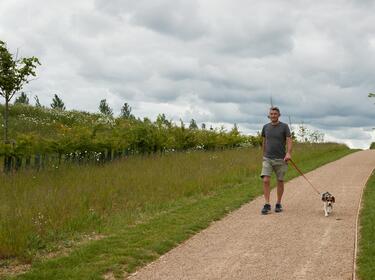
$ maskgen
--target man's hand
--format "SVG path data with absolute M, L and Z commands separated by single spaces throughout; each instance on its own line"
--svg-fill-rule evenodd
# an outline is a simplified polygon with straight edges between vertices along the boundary
M 285 160 L 286 162 L 290 160 L 291 159 L 291 155 L 288 151 L 288 154 L 287 152 L 284 158 L 284 162 Z

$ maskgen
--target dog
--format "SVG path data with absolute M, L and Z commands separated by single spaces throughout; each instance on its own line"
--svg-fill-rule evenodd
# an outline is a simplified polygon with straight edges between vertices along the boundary
M 324 203 L 324 210 L 326 218 L 330 213 L 331 213 L 333 209 L 333 205 L 335 202 L 335 197 L 331 194 L 328 192 L 326 192 L 322 194 L 322 200 Z

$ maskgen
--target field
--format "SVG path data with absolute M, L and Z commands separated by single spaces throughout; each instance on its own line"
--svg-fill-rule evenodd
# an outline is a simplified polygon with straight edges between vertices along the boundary
M 32 263 L 32 271 L 19 277 L 26 279 L 47 279 L 53 275 L 61 275 L 57 279 L 98 279 L 109 270 L 119 275 L 133 271 L 137 267 L 154 259 L 191 235 L 205 227 L 212 221 L 220 218 L 227 213 L 262 193 L 259 176 L 261 157 L 261 150 L 257 148 L 240 148 L 221 151 L 202 151 L 171 153 L 166 155 L 136 156 L 121 159 L 102 166 L 89 165 L 81 166 L 74 165 L 39 171 L 25 171 L 12 176 L 2 177 L 0 200 L 0 250 L 3 274 L 9 274 L 7 268 L 17 263 Z M 294 158 L 304 171 L 311 170 L 325 163 L 339 158 L 351 152 L 346 146 L 335 144 L 297 144 L 294 150 Z M 288 180 L 298 174 L 290 168 Z

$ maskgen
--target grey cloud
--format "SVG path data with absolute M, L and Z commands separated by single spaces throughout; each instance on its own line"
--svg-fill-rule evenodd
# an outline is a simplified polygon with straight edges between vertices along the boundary
M 375 2 L 341 1 L 310 2 L 292 1 L 242 1 L 236 2 L 211 0 L 203 1 L 162 0 L 152 1 L 110 1 L 96 0 L 55 2 L 2 0 L 0 4 L 0 38 L 8 42 L 12 49 L 19 48 L 24 56 L 37 55 L 43 64 L 38 70 L 38 79 L 25 88 L 32 94 L 38 94 L 43 104 L 49 104 L 53 92 L 59 92 L 69 108 L 97 111 L 99 100 L 106 97 L 117 112 L 124 101 L 130 103 L 137 115 L 153 117 L 162 112 L 178 121 L 180 117 L 187 120 L 194 118 L 200 122 L 232 124 L 237 123 L 246 131 L 256 132 L 268 120 L 266 116 L 272 95 L 274 104 L 281 107 L 283 121 L 288 123 L 288 115 L 296 125 L 303 122 L 315 129 L 320 129 L 332 138 L 366 146 L 374 136 L 375 105 L 366 95 L 374 90 L 373 74 L 375 70 L 375 21 L 370 9 Z
M 372 118 L 367 118 L 360 116 L 356 116 L 350 115 L 352 116 L 328 116 L 324 118 L 316 119 L 312 119 L 311 118 L 310 123 L 314 123 L 316 127 L 327 129 L 334 127 L 334 130 L 341 129 L 345 130 L 346 128 L 355 127 L 367 128 L 373 126 L 374 124 L 374 119 Z
M 94 37 L 103 36 L 107 32 L 111 32 L 114 25 L 117 24 L 121 24 L 121 21 L 106 14 L 100 13 L 95 10 L 94 11 L 84 12 L 77 14 L 73 14 L 70 18 L 70 22 L 71 28 L 79 31 L 83 36 L 88 37 Z
M 90 57 L 85 60 L 80 66 L 78 70 L 78 74 L 87 79 L 94 81 L 103 81 L 109 84 L 114 84 L 132 82 L 140 82 L 144 81 L 148 79 L 152 76 L 152 71 L 147 67 L 142 59 L 137 57 L 129 56 L 122 57 L 111 57 L 107 58 L 104 64 L 102 60 L 95 57 Z
M 274 23 L 267 27 L 257 28 L 251 25 L 249 26 L 244 25 L 241 29 L 235 27 L 230 27 L 224 32 L 220 30 L 218 42 L 214 42 L 218 51 L 228 55 L 236 55 L 242 57 L 260 57 L 272 55 L 279 55 L 292 50 L 293 46 L 292 34 L 293 30 L 292 27 L 286 26 L 276 26 L 274 21 Z
M 116 14 L 125 18 L 132 24 L 143 26 L 161 34 L 170 35 L 177 38 L 189 40 L 198 38 L 204 35 L 208 30 L 203 18 L 199 16 L 199 7 L 197 1 L 188 1 L 178 0 L 174 1 L 162 0 L 152 1 L 152 2 L 143 0 L 139 1 L 107 1 L 97 0 L 96 3 L 98 10 L 103 10 L 109 13 Z
M 332 135 L 333 136 L 340 139 L 346 139 L 365 140 L 371 140 L 371 133 L 365 131 L 359 128 L 354 128 L 344 131 L 330 131 L 330 132 Z

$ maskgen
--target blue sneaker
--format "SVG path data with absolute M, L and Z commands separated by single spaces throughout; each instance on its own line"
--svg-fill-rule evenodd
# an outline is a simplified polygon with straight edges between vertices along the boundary
M 268 214 L 271 210 L 271 205 L 269 204 L 265 204 L 262 210 L 261 211 L 262 214 L 264 215 Z
M 275 208 L 275 212 L 278 212 L 276 213 L 281 212 L 283 211 L 282 206 L 280 203 L 276 203 Z

